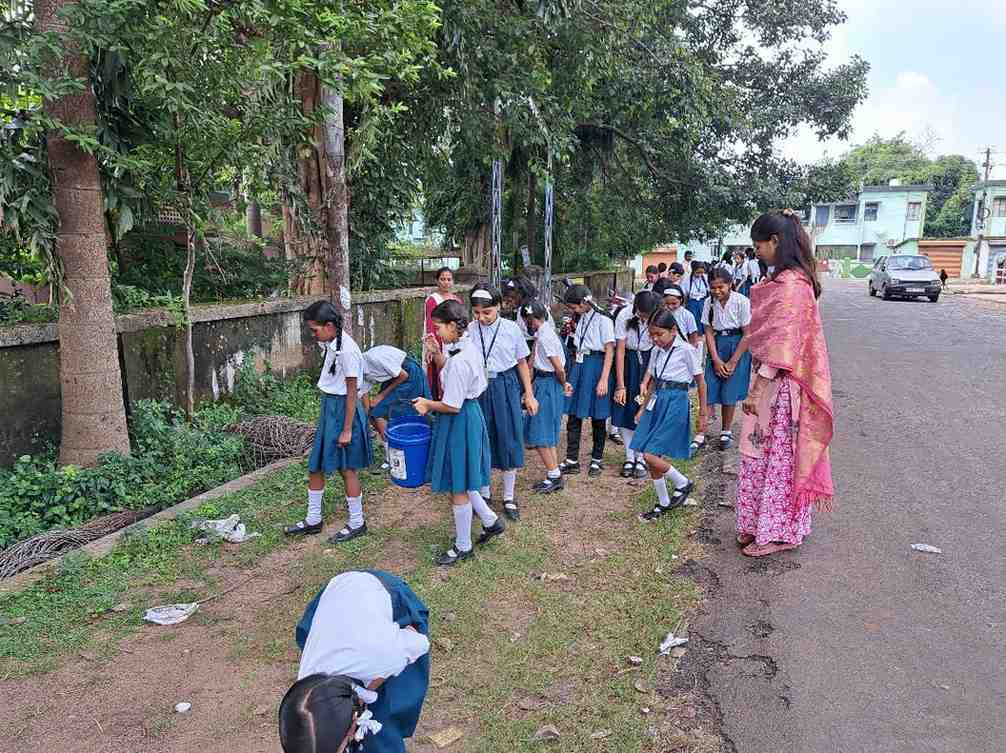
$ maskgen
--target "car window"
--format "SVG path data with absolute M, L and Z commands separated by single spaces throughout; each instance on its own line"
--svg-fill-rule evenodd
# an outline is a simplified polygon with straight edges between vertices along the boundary
M 922 256 L 902 256 L 900 257 L 891 257 L 891 269 L 896 270 L 912 271 L 931 270 L 932 265 L 928 257 Z

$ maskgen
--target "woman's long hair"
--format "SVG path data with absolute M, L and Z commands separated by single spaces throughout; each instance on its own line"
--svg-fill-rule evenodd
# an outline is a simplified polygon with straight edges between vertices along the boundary
M 773 271 L 770 279 L 774 280 L 782 272 L 789 269 L 794 269 L 802 272 L 811 284 L 816 298 L 820 297 L 821 289 L 810 239 L 797 216 L 791 209 L 763 214 L 756 219 L 751 230 L 751 239 L 756 242 L 765 242 L 775 237 L 777 241 L 776 257 Z

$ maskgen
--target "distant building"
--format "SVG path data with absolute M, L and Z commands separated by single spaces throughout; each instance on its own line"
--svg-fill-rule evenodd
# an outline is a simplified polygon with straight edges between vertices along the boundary
M 975 197 L 971 231 L 972 238 L 976 240 L 980 232 L 983 237 L 982 247 L 978 250 L 978 273 L 980 277 L 999 284 L 1006 284 L 1006 180 L 991 180 L 986 183 L 979 183 L 974 187 Z M 972 251 L 964 263 L 968 277 L 975 273 L 974 251 Z

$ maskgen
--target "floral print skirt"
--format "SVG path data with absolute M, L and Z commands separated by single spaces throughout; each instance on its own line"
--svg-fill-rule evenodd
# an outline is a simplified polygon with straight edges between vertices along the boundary
M 754 535 L 757 545 L 779 542 L 801 544 L 804 537 L 811 532 L 811 505 L 794 509 L 792 498 L 795 465 L 794 436 L 797 429 L 793 418 L 791 390 L 794 386 L 789 379 L 782 376 L 772 405 L 768 433 L 758 438 L 762 457 L 741 456 L 735 509 L 737 533 Z

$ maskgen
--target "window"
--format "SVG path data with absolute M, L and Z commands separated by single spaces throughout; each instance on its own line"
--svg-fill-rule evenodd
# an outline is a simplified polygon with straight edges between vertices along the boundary
M 994 198 L 992 202 L 992 216 L 998 218 L 1006 217 L 1006 197 L 1001 197 L 999 198 Z
M 821 227 L 827 226 L 830 214 L 830 206 L 819 206 L 815 208 L 815 212 L 814 225 Z
M 860 261 L 865 262 L 873 261 L 876 244 L 862 244 L 860 251 Z
M 879 208 L 879 202 L 868 202 L 865 204 L 864 221 L 869 222 L 876 221 Z
M 907 208 L 907 220 L 919 220 L 921 216 L 921 202 L 909 202 Z
M 857 205 L 853 204 L 849 204 L 845 205 L 835 205 L 835 221 L 839 223 L 852 223 L 856 221 L 857 217 Z

